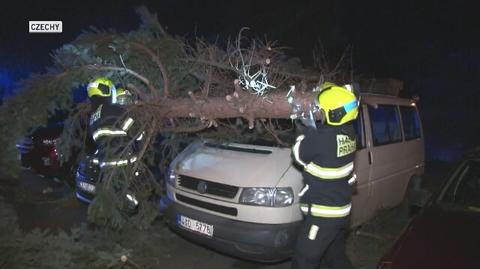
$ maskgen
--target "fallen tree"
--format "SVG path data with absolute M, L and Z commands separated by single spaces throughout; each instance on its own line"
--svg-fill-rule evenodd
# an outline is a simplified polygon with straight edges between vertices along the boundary
M 322 54 L 317 54 L 314 68 L 303 68 L 298 59 L 290 57 L 285 53 L 285 48 L 279 47 L 273 42 L 243 38 L 244 28 L 237 37 L 223 45 L 209 43 L 202 39 L 187 40 L 169 35 L 158 22 L 156 15 L 151 13 L 144 6 L 137 9 L 143 23 L 137 30 L 126 33 L 118 33 L 113 30 L 103 31 L 94 28 L 81 34 L 77 39 L 57 50 L 52 55 L 54 65 L 44 74 L 38 74 L 23 82 L 21 90 L 18 95 L 6 101 L 1 108 L 0 127 L 3 135 L 1 143 L 7 147 L 0 159 L 2 167 L 15 167 L 15 139 L 23 135 L 28 129 L 45 123 L 48 116 L 60 110 L 70 111 L 66 126 L 59 145 L 65 159 L 70 159 L 69 149 L 75 145 L 82 149 L 87 137 L 86 126 L 89 108 L 89 103 L 77 104 L 72 95 L 72 89 L 83 90 L 88 82 L 98 76 L 105 76 L 134 93 L 139 101 L 128 109 L 135 116 L 136 122 L 148 136 L 139 157 L 144 162 L 136 162 L 134 170 L 142 169 L 154 185 L 146 188 L 144 183 L 129 181 L 127 185 L 141 185 L 140 189 L 156 193 L 161 186 L 148 170 L 148 163 L 154 161 L 153 152 L 160 150 L 154 144 L 159 134 L 163 138 L 162 147 L 170 147 L 187 133 L 196 133 L 206 130 L 212 130 L 222 136 L 223 127 L 238 125 L 220 119 L 237 118 L 249 129 L 254 129 L 256 124 L 262 124 L 275 139 L 276 125 L 270 121 L 276 118 L 289 118 L 293 110 L 306 111 L 312 102 L 316 86 L 327 80 L 345 84 L 352 80 L 351 73 L 344 72 L 345 57 L 333 68 L 329 68 Z M 101 218 L 104 224 L 121 227 L 123 215 L 116 212 L 116 204 L 101 199 L 110 199 L 112 195 L 98 195 L 89 212 L 93 219 Z M 153 219 L 156 211 L 149 208 L 137 214 L 147 222 Z M 175 150 L 162 150 L 162 153 L 173 154 Z M 104 188 L 108 192 L 113 190 Z

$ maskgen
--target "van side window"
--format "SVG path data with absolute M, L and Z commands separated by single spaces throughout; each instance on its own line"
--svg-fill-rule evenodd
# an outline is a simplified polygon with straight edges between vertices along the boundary
M 357 149 L 361 149 L 365 147 L 364 128 L 363 118 L 361 110 L 359 108 L 359 113 L 357 118 L 354 122 L 353 120 L 353 125 L 355 130 L 356 138 Z
M 403 128 L 405 140 L 409 140 L 413 139 L 418 138 L 421 136 L 420 126 L 420 122 L 417 111 L 415 107 L 405 106 L 401 106 L 400 109 L 402 118 Z
M 388 144 L 398 142 L 402 140 L 401 127 L 400 123 L 400 119 L 397 107 L 393 105 L 378 105 L 378 107 L 368 106 L 369 115 L 372 127 L 372 132 L 373 142 L 374 146 Z

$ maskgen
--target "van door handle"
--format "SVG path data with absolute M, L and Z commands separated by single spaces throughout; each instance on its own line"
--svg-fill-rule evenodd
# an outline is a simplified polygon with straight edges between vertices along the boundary
M 370 166 L 372 163 L 372 155 L 371 151 L 368 151 L 368 160 Z

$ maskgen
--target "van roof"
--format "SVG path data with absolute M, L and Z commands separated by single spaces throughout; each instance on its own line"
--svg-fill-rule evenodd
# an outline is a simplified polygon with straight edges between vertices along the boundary
M 361 102 L 364 103 L 371 105 L 380 104 L 405 105 L 410 106 L 414 103 L 411 99 L 395 96 L 378 94 L 370 93 L 361 93 Z

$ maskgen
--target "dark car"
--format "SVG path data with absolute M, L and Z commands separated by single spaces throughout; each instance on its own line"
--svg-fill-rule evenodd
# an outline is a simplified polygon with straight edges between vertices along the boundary
M 84 159 L 79 162 L 75 175 L 76 197 L 80 200 L 87 203 L 91 203 L 95 196 L 96 190 L 96 185 L 99 181 L 100 173 L 100 167 L 98 157 L 92 152 Z M 163 174 L 159 167 L 154 165 L 155 166 L 147 166 L 159 182 L 163 181 Z M 157 164 L 161 162 L 162 160 L 161 150 L 155 152 L 154 159 L 153 163 Z M 153 146 L 156 148 L 162 148 L 161 144 L 164 137 L 158 136 Z M 133 193 L 126 197 L 130 204 L 131 203 L 136 204 L 137 202 Z
M 75 178 L 76 184 L 76 196 L 79 200 L 88 204 L 92 202 L 95 197 L 97 185 L 100 179 L 100 166 L 97 159 L 94 155 L 90 155 L 80 162 L 78 166 Z M 127 212 L 132 213 L 136 212 L 139 203 L 136 198 L 135 193 L 131 192 L 126 194 L 125 199 L 125 209 L 127 209 Z
M 69 168 L 61 165 L 59 155 L 56 148 L 56 143 L 63 130 L 63 123 L 57 123 L 46 126 L 37 128 L 28 135 L 21 139 L 16 145 L 17 149 L 19 150 L 18 157 L 23 167 L 31 168 L 41 175 L 52 177 L 60 177 Z
M 98 159 L 95 155 L 88 155 L 85 159 L 79 163 L 76 173 L 75 177 L 76 185 L 75 191 L 77 199 L 88 204 L 90 204 L 93 200 L 95 198 L 97 185 L 100 181 L 100 167 Z M 125 208 L 128 213 L 135 213 L 139 204 L 137 200 L 134 192 L 127 192 L 125 199 Z
M 403 233 L 396 242 L 390 252 L 385 255 L 378 265 L 378 269 L 401 269 L 432 268 L 439 269 L 446 268 L 451 269 L 480 268 L 480 154 L 471 155 L 458 164 L 439 192 L 434 196 L 423 210 L 416 216 L 412 220 Z

